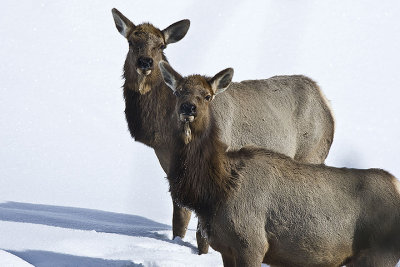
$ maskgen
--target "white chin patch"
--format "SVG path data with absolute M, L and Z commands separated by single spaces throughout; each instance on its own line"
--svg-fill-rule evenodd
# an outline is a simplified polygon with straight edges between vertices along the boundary
M 395 178 L 392 178 L 395 180 L 393 181 L 396 191 L 397 189 L 397 192 L 400 196 L 400 181 Z
M 186 145 L 190 143 L 192 139 L 192 136 L 189 122 L 186 122 L 184 126 L 184 131 L 183 136 L 184 142 Z
M 139 68 L 136 68 L 136 70 L 139 75 L 143 75 L 147 76 L 151 74 L 152 70 L 148 70 L 144 71 Z
M 179 116 L 181 121 L 184 122 L 193 122 L 194 120 L 194 116 L 184 115 L 185 114 L 180 114 Z

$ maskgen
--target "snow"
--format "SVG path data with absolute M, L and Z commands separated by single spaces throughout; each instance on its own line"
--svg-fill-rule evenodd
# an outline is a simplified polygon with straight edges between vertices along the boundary
M 149 21 L 162 29 L 183 18 L 191 19 L 191 26 L 186 37 L 178 43 L 169 45 L 166 54 L 172 66 L 183 75 L 194 73 L 212 75 L 230 66 L 235 69 L 234 81 L 265 78 L 280 74 L 304 74 L 316 80 L 331 103 L 336 117 L 336 135 L 326 164 L 361 168 L 380 167 L 400 178 L 399 151 L 400 121 L 398 108 L 400 81 L 397 76 L 400 65 L 400 25 L 399 21 L 400 3 L 394 0 L 380 2 L 360 0 L 349 2 L 303 0 L 299 1 L 160 1 L 51 1 L 5 0 L 0 11 L 0 199 L 0 266 L 78 266 L 134 266 L 140 264 L 147 266 L 218 266 L 222 264 L 217 252 L 199 256 L 195 252 L 195 218 L 190 222 L 188 234 L 182 241 L 171 241 L 172 205 L 165 176 L 152 150 L 132 140 L 127 130 L 121 86 L 122 65 L 128 48 L 126 42 L 114 26 L 111 10 L 114 6 L 135 23 Z
M 195 244 L 195 231 L 190 230 L 184 240 L 179 239 L 171 240 L 172 235 L 170 226 L 152 221 L 140 216 L 114 213 L 80 208 L 69 208 L 57 206 L 17 203 L 13 202 L 0 204 L 0 248 L 7 247 L 6 252 L 13 254 L 36 266 L 165 266 L 187 266 L 187 262 L 193 262 L 192 266 L 222 266 L 222 261 L 218 253 L 214 251 L 205 256 L 198 256 Z M 200 261 L 196 258 L 202 257 Z
M 0 251 L 0 266 L 4 266 L 23 267 L 31 267 L 34 266 L 30 264 L 14 255 L 5 251 L 1 250 Z

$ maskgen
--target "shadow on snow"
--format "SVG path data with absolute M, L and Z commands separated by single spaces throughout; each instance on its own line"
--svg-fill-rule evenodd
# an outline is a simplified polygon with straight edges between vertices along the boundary
M 13 202 L 0 203 L 0 220 L 7 221 L 38 224 L 64 228 L 75 229 L 118 234 L 137 237 L 143 237 L 152 238 L 174 244 L 190 247 L 193 253 L 197 253 L 197 248 L 188 242 L 177 240 L 172 240 L 165 235 L 157 233 L 156 231 L 171 230 L 171 226 L 159 223 L 140 216 L 89 209 L 48 205 Z
M 129 267 L 144 266 L 141 264 L 136 264 L 130 261 L 126 260 L 107 260 L 98 258 L 84 257 L 52 252 L 47 251 L 33 250 L 19 251 L 5 250 L 8 252 L 37 267 L 71 266 L 99 267 Z

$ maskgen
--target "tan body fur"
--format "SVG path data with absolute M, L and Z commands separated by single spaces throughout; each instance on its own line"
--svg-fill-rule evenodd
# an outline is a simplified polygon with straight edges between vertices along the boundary
M 321 166 L 313 166 L 297 163 L 288 158 L 269 151 L 248 148 L 241 158 L 245 165 L 239 172 L 241 178 L 238 182 L 238 187 L 227 200 L 219 205 L 211 216 L 198 214 L 202 225 L 206 225 L 204 230 L 211 246 L 222 254 L 227 266 L 231 266 L 233 261 L 238 261 L 237 266 L 259 266 L 261 261 L 276 266 L 339 266 L 345 262 L 360 266 L 394 266 L 400 258 L 400 198 L 392 186 L 396 178 L 381 170 L 368 170 L 338 169 Z M 231 164 L 237 164 L 237 158 Z
M 250 80 L 237 83 L 231 83 L 228 90 L 223 94 L 216 96 L 212 103 L 218 125 L 222 132 L 223 141 L 232 148 L 237 148 L 247 144 L 255 144 L 286 155 L 300 162 L 317 163 L 323 163 L 328 154 L 334 136 L 334 122 L 332 114 L 317 84 L 307 77 L 298 75 L 278 76 L 263 80 Z
M 220 204 L 212 216 L 200 216 L 201 225 L 209 226 L 204 229 L 211 246 L 222 253 L 227 266 L 231 266 L 233 261 L 237 262 L 237 266 L 258 266 L 262 262 L 277 266 L 339 266 L 345 263 L 350 266 L 394 266 L 400 259 L 400 197 L 393 187 L 396 179 L 385 171 L 373 169 L 367 170 L 341 169 L 301 164 L 281 155 L 265 150 L 248 148 L 241 158 L 245 165 L 239 172 L 242 178 L 238 182 L 238 189 L 224 202 Z

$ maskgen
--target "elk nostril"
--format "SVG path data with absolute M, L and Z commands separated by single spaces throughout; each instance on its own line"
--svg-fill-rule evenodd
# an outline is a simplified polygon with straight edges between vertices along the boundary
M 180 107 L 180 112 L 182 113 L 186 113 L 186 103 L 183 103 Z
M 183 103 L 180 107 L 180 112 L 183 114 L 189 115 L 193 115 L 194 114 L 196 110 L 196 106 L 192 104 L 188 103 Z
M 152 67 L 153 63 L 153 60 L 150 58 L 140 57 L 137 62 L 137 66 L 140 68 L 144 69 L 148 69 Z

